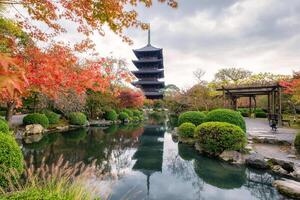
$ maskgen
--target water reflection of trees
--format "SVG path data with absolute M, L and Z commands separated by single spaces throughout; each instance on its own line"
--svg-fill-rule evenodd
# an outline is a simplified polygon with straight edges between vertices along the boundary
M 109 131 L 98 127 L 86 129 L 80 129 L 67 132 L 60 134 L 53 134 L 45 135 L 40 141 L 29 144 L 23 143 L 23 148 L 25 159 L 30 161 L 30 157 L 33 157 L 33 164 L 39 166 L 43 158 L 45 158 L 46 163 L 52 163 L 60 157 L 60 155 L 63 155 L 65 160 L 69 161 L 71 163 L 82 161 L 87 164 L 91 162 L 95 159 L 97 160 L 96 164 L 102 171 L 107 173 L 114 169 L 118 171 L 129 166 L 130 164 L 130 151 L 136 147 L 139 135 L 143 134 L 143 127 L 139 125 L 129 125 L 131 126 L 113 127 L 109 127 Z
M 251 196 L 252 195 L 258 199 L 271 200 L 276 199 L 276 198 L 278 195 L 276 191 L 272 185 L 273 179 L 274 181 L 274 176 L 264 171 L 260 171 L 251 169 L 247 169 L 246 173 L 247 175 L 247 180 L 245 184 L 243 185 L 251 192 Z
M 203 197 L 201 197 L 201 192 L 203 191 L 204 181 L 200 178 L 199 178 L 195 172 L 193 165 L 193 160 L 194 156 L 196 156 L 194 151 L 191 151 L 191 147 L 185 144 L 178 144 L 178 153 L 175 151 L 169 151 L 166 160 L 166 166 L 169 172 L 176 177 L 181 180 L 185 182 L 190 182 L 194 188 L 194 192 L 193 196 L 197 199 L 203 199 Z
M 178 156 L 175 151 L 169 158 L 168 163 L 168 168 L 170 172 L 183 180 L 188 182 L 191 181 L 195 187 L 194 187 L 198 194 L 203 190 L 204 183 L 217 187 L 221 189 L 231 189 L 243 187 L 247 188 L 255 198 L 260 199 L 269 200 L 278 198 L 278 194 L 272 186 L 272 182 L 276 177 L 270 174 L 265 171 L 255 170 L 228 164 L 215 159 L 208 158 L 200 155 L 191 147 L 187 145 L 183 144 L 178 144 Z M 198 177 L 196 180 L 195 176 Z

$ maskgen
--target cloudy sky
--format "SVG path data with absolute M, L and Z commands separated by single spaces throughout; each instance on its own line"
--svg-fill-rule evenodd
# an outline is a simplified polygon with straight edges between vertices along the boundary
M 155 4 L 150 9 L 142 6 L 137 7 L 140 20 L 151 23 L 151 42 L 153 46 L 163 48 L 165 72 L 165 80 L 167 84 L 175 84 L 181 87 L 187 87 L 195 83 L 192 72 L 199 68 L 206 71 L 205 80 L 213 80 L 214 75 L 220 68 L 231 67 L 245 68 L 254 72 L 268 72 L 284 74 L 292 74 L 293 70 L 300 70 L 300 0 L 178 0 L 179 4 L 178 9 L 173 9 L 164 4 L 157 3 L 157 0 L 153 0 Z M 106 36 L 95 35 L 93 39 L 101 56 L 113 56 L 126 59 L 130 69 L 135 69 L 131 61 L 135 58 L 132 49 L 144 47 L 147 43 L 147 31 L 131 29 L 126 32 L 135 43 L 130 46 L 123 42 L 120 37 L 106 29 Z M 80 41 L 81 37 L 73 26 L 69 24 L 64 24 L 68 31 L 67 35 L 61 35 L 59 39 L 63 41 Z
M 300 69 L 300 0 L 254 0 L 179 0 L 179 7 L 176 9 L 172 9 L 165 5 L 155 3 L 153 7 L 149 9 L 141 7 L 138 8 L 139 16 L 143 21 L 151 23 L 151 30 L 152 34 L 151 39 L 154 46 L 163 48 L 164 52 L 165 78 L 167 84 L 172 83 L 182 87 L 190 86 L 193 82 L 193 71 L 200 68 L 206 71 L 205 79 L 212 80 L 214 74 L 218 69 L 226 67 L 241 67 L 256 72 L 262 72 L 269 71 L 275 73 L 291 74 L 293 70 Z M 122 42 L 121 39 L 108 31 L 105 37 L 95 36 L 95 40 L 97 44 L 97 48 L 101 55 L 107 55 L 111 53 L 117 57 L 124 58 L 128 61 L 130 68 L 134 68 L 131 60 L 135 58 L 131 49 L 145 46 L 147 39 L 147 32 L 136 30 L 131 30 L 127 33 L 134 41 L 134 45 L 130 46 Z

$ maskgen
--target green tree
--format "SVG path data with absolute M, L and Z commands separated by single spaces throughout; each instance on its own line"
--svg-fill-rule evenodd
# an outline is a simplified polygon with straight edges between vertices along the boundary
M 223 68 L 225 69 L 220 69 L 215 75 L 215 81 L 225 83 L 237 84 L 240 81 L 247 78 L 252 75 L 252 72 L 248 70 L 246 70 L 242 68 Z

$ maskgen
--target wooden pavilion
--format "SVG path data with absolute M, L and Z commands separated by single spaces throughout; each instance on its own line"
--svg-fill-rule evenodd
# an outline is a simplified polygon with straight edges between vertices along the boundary
M 242 97 L 248 97 L 249 99 L 249 109 L 250 113 L 255 112 L 256 108 L 256 97 L 259 96 L 263 95 L 267 96 L 268 102 L 268 107 L 267 107 L 269 115 L 277 115 L 278 117 L 279 124 L 282 124 L 282 87 L 278 84 L 280 83 L 271 83 L 273 84 L 247 85 L 225 86 L 220 87 L 222 88 L 217 88 L 217 91 L 223 91 L 224 107 L 226 107 L 226 100 L 229 100 L 229 104 L 231 108 L 235 110 L 238 108 L 237 103 L 238 99 Z

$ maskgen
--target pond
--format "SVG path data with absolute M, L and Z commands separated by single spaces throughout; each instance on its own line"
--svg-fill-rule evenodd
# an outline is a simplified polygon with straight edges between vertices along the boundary
M 211 200 L 228 199 L 241 199 L 245 200 L 250 199 L 284 199 L 272 186 L 272 181 L 278 177 L 263 171 L 258 171 L 244 167 L 235 166 L 213 159 L 199 155 L 192 147 L 176 142 L 163 125 L 140 125 L 118 126 L 115 125 L 105 129 L 100 127 L 93 127 L 71 131 L 64 133 L 47 135 L 37 142 L 29 143 L 26 141 L 22 141 L 22 148 L 26 159 L 29 160 L 32 156 L 34 164 L 39 165 L 44 157 L 47 163 L 55 162 L 62 154 L 66 160 L 72 163 L 82 161 L 89 164 L 92 160 L 97 159 L 97 165 L 106 172 L 117 175 L 109 187 L 105 186 L 106 182 L 102 181 L 94 183 L 104 190 L 109 190 L 110 195 L 110 199 L 115 200 L 123 199 L 138 200 L 142 199 L 177 200 L 183 200 L 206 199 Z

